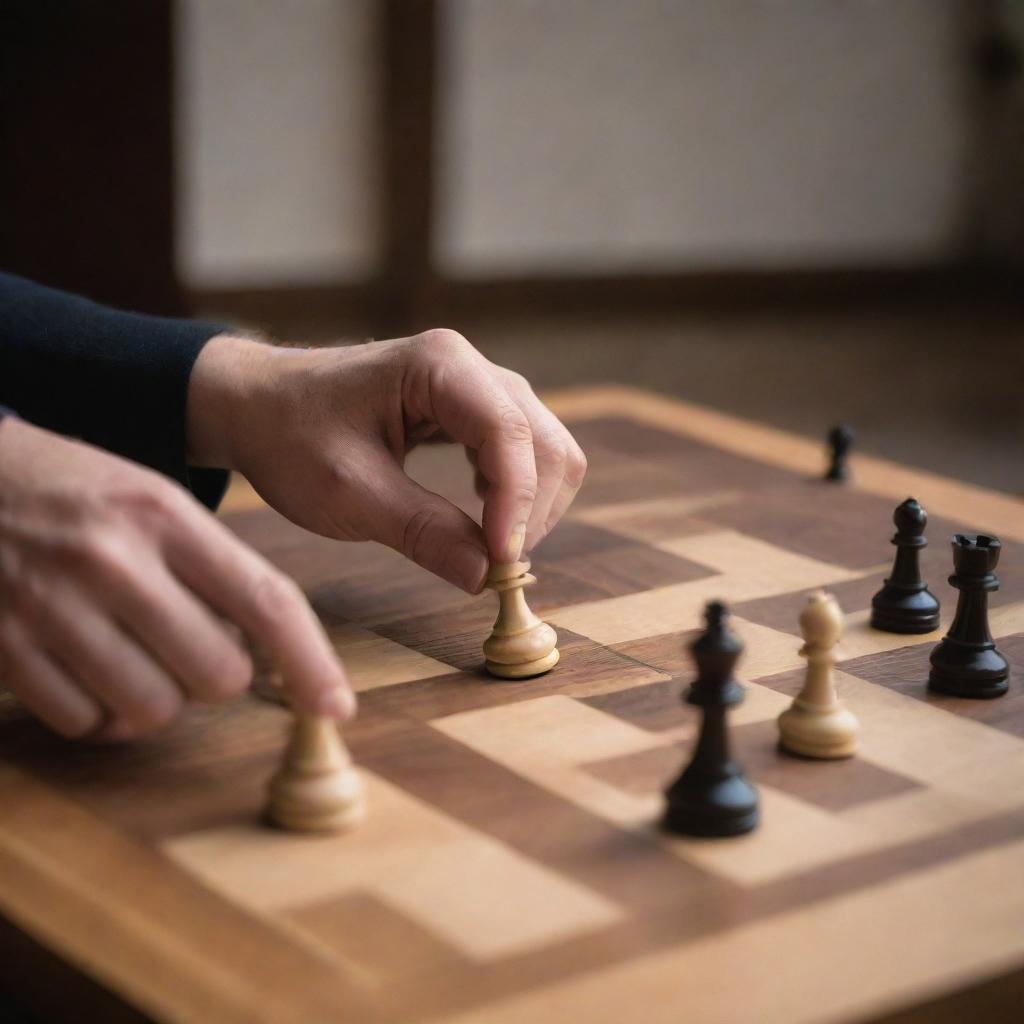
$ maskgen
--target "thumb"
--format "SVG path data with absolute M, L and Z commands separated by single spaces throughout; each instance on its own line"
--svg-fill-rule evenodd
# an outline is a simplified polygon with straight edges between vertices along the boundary
M 407 476 L 386 451 L 380 451 L 371 468 L 375 482 L 366 534 L 400 552 L 413 561 L 444 579 L 471 593 L 479 593 L 490 565 L 480 527 L 464 512 L 446 499 L 424 488 Z

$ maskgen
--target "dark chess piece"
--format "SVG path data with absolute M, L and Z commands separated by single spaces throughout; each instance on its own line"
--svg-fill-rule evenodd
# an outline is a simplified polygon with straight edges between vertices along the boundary
M 920 552 L 928 544 L 923 534 L 928 519 L 926 512 L 915 499 L 909 498 L 895 509 L 893 518 L 897 531 L 892 540 L 897 549 L 891 575 L 872 599 L 871 626 L 876 629 L 899 634 L 919 634 L 931 632 L 939 627 L 939 601 L 928 589 L 920 574 Z
M 1001 546 L 998 538 L 987 536 L 968 537 L 957 534 L 953 539 L 954 572 L 948 582 L 959 591 L 955 616 L 948 634 L 932 651 L 930 659 L 929 689 L 940 693 L 969 698 L 993 698 L 1006 694 L 1008 687 L 1009 667 L 1005 658 L 996 650 L 988 626 L 988 592 L 998 589 L 999 583 L 994 571 L 999 559 Z
M 829 432 L 828 441 L 830 452 L 830 464 L 824 479 L 831 481 L 846 481 L 850 476 L 847 458 L 850 450 L 855 440 L 855 433 L 849 425 L 842 424 L 835 427 Z
M 703 714 L 699 737 L 692 759 L 679 777 L 666 791 L 667 803 L 662 825 L 667 831 L 688 836 L 723 837 L 745 833 L 755 828 L 759 820 L 757 790 L 747 782 L 740 767 L 730 756 L 726 728 L 726 708 L 743 700 L 742 688 L 733 676 L 733 669 L 742 651 L 742 643 L 725 627 L 726 609 L 722 603 L 710 602 L 705 610 L 706 629 L 691 647 L 698 671 L 684 701 L 702 708 Z

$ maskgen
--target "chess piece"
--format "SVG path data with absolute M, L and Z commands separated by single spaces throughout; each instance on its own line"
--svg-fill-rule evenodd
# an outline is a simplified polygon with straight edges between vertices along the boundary
M 799 619 L 804 645 L 800 653 L 808 662 L 804 685 L 788 709 L 779 716 L 780 745 L 786 751 L 812 758 L 831 759 L 851 756 L 856 750 L 859 727 L 856 717 L 840 703 L 836 694 L 833 677 L 834 649 L 842 634 L 843 623 L 842 614 L 834 597 L 820 590 L 812 595 Z
M 522 589 L 536 582 L 536 578 L 529 571 L 530 561 L 524 560 L 519 562 L 491 565 L 486 586 L 499 594 L 499 611 L 493 630 L 483 646 L 488 673 L 502 678 L 519 679 L 540 675 L 554 667 L 559 659 L 556 634 L 553 628 L 539 619 L 529 608 Z
M 701 708 L 703 713 L 699 736 L 691 761 L 666 792 L 667 801 L 662 823 L 665 829 L 676 834 L 707 837 L 724 837 L 745 833 L 755 828 L 759 821 L 758 792 L 745 778 L 739 765 L 730 756 L 726 726 L 726 708 L 743 700 L 743 690 L 732 674 L 742 650 L 742 643 L 725 625 L 727 610 L 721 602 L 710 602 L 705 610 L 706 629 L 690 648 L 697 667 L 697 675 L 684 700 Z
M 999 583 L 994 571 L 999 559 L 1001 546 L 998 538 L 987 536 L 970 537 L 957 534 L 953 539 L 954 574 L 949 577 L 949 583 L 960 592 L 953 622 L 948 633 L 932 651 L 930 659 L 929 689 L 954 696 L 974 698 L 991 698 L 1003 695 L 1008 689 L 1009 666 L 1005 658 L 996 649 L 988 626 L 988 592 L 998 589 Z
M 336 722 L 327 718 L 296 712 L 292 732 L 281 767 L 268 784 L 267 818 L 286 830 L 316 832 L 337 832 L 355 825 L 364 815 L 365 805 L 363 786 L 340 736 Z
M 895 509 L 893 520 L 897 529 L 892 541 L 897 549 L 891 575 L 872 599 L 871 626 L 876 629 L 899 634 L 920 634 L 933 631 L 939 627 L 939 602 L 928 589 L 920 574 L 920 552 L 928 544 L 923 534 L 927 520 L 926 512 L 915 499 L 909 498 Z
M 829 432 L 828 441 L 830 452 L 830 463 L 825 477 L 826 481 L 841 482 L 847 480 L 850 476 L 847 460 L 849 452 L 855 439 L 855 433 L 849 425 L 842 424 L 835 427 Z

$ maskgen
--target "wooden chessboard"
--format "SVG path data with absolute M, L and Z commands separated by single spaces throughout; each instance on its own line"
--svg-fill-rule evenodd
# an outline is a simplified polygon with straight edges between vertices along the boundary
M 541 679 L 505 683 L 481 675 L 481 645 L 494 618 L 495 595 L 470 598 L 382 548 L 330 543 L 292 528 L 240 486 L 228 498 L 225 521 L 304 584 L 361 690 L 361 713 L 345 737 L 367 781 L 371 813 L 359 830 L 331 839 L 282 834 L 259 823 L 263 784 L 279 760 L 288 716 L 257 698 L 194 714 L 163 737 L 115 750 L 58 742 L 8 704 L 0 719 L 0 909 L 17 930 L 70 966 L 92 994 L 167 1021 L 531 1022 L 800 1022 L 1023 1019 L 1024 987 L 1024 501 L 857 455 L 850 485 L 823 484 L 821 445 L 653 395 L 608 387 L 549 396 L 590 457 L 590 478 L 568 518 L 535 554 L 531 606 L 559 629 L 562 663 Z M 931 697 L 925 690 L 928 651 L 939 636 L 902 637 L 869 630 L 866 609 L 891 559 L 892 509 L 911 494 L 930 512 L 925 574 L 951 619 L 949 536 L 955 531 L 993 531 L 1004 543 L 991 627 L 1013 668 L 1010 695 L 990 703 Z M 691 673 L 684 648 L 708 599 L 726 599 L 747 649 L 739 668 L 747 699 L 731 716 L 735 750 L 762 794 L 763 826 L 733 840 L 682 840 L 657 833 L 660 791 L 684 761 L 696 717 L 678 698 Z M 840 694 L 863 723 L 863 750 L 855 760 L 825 764 L 779 754 L 774 719 L 800 684 L 797 616 L 810 589 L 832 590 L 849 616 L 838 673 Z M 463 460 L 432 449 L 415 465 L 418 476 L 475 510 Z

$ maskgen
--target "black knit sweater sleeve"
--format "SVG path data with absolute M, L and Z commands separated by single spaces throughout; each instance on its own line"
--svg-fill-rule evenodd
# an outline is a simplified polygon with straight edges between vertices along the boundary
M 0 272 L 0 403 L 26 421 L 91 443 L 151 467 L 188 486 L 203 503 L 215 508 L 226 486 L 227 474 L 219 470 L 189 469 L 186 456 L 186 401 L 189 376 L 204 343 L 227 328 L 216 324 L 154 317 L 119 311 Z

